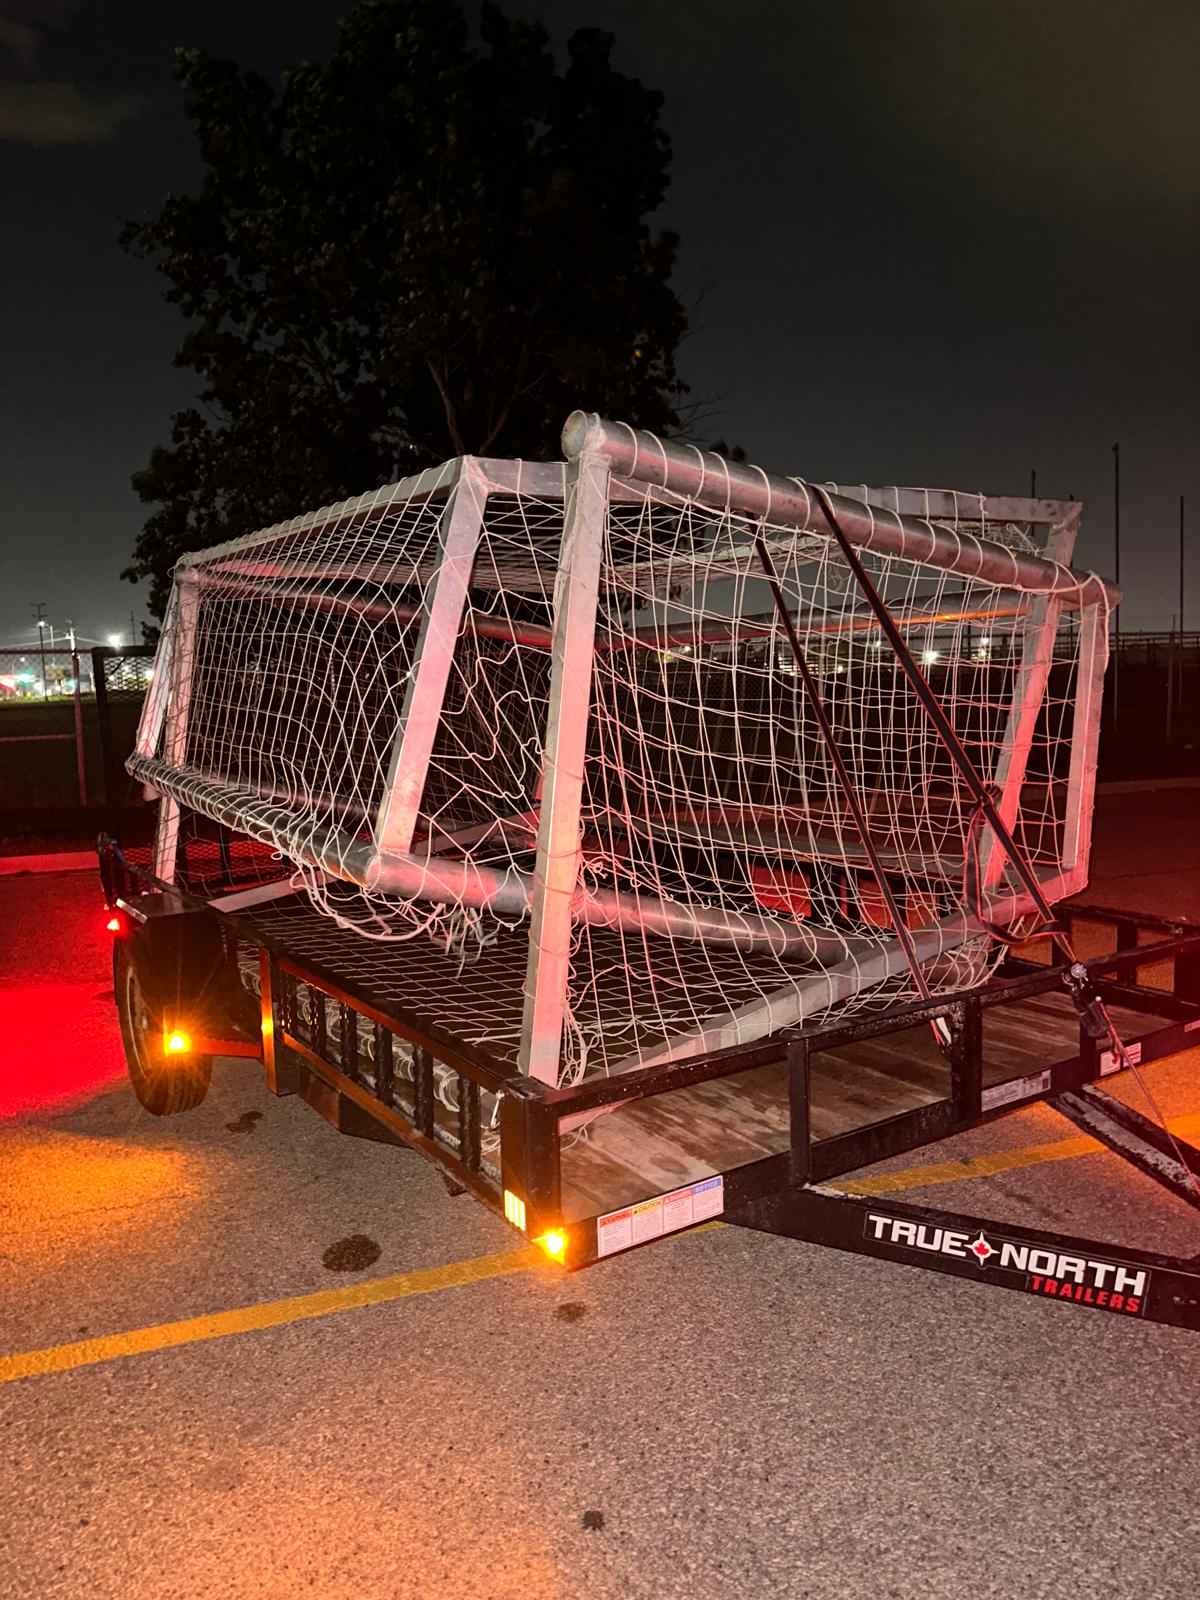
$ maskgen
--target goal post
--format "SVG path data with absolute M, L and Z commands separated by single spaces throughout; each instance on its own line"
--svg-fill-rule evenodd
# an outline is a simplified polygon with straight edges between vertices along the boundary
M 580 876 L 582 845 L 580 821 L 595 655 L 595 632 L 608 503 L 608 470 L 603 458 L 583 450 L 566 472 L 562 551 L 556 577 L 550 685 L 542 763 L 542 788 L 531 912 L 520 1064 L 523 1072 L 553 1085 L 558 1082 L 562 1033 L 567 1010 L 575 900 Z
M 982 980 L 999 955 L 989 923 L 1015 924 L 1034 907 L 939 741 L 825 521 L 825 497 L 1048 899 L 1072 892 L 1087 871 L 1110 584 L 1071 565 L 1078 505 L 922 489 L 818 488 L 578 412 L 564 427 L 564 463 L 460 459 L 387 488 L 187 557 L 179 567 L 131 772 L 163 796 L 157 862 L 168 878 L 181 806 L 272 847 L 315 909 L 360 936 L 364 963 L 378 945 L 408 946 L 450 1031 L 463 1026 L 530 1076 L 555 1084 L 758 1039 L 813 1017 L 902 999 L 913 986 L 906 944 L 935 994 Z M 762 543 L 824 712 L 818 726 L 755 555 Z

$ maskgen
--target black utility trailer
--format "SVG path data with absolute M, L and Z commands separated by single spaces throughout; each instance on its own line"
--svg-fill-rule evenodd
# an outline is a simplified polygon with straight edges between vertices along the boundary
M 414 1148 L 438 1166 L 452 1191 L 469 1190 L 572 1270 L 711 1218 L 1119 1314 L 1200 1329 L 1200 1262 L 838 1190 L 837 1180 L 887 1158 L 916 1151 L 1019 1106 L 1043 1100 L 1138 1170 L 1193 1206 L 1200 1154 L 1096 1088 L 1121 1069 L 1074 1012 L 1061 966 L 1010 956 L 989 983 L 951 998 L 901 1006 L 679 1063 L 565 1089 L 550 1088 L 444 1033 L 421 1007 L 422 979 L 382 962 L 378 985 L 367 988 L 338 969 L 339 946 L 355 955 L 354 934 L 341 933 L 298 898 L 257 908 L 236 871 L 237 843 L 201 837 L 191 845 L 193 893 L 155 882 L 141 852 L 101 840 L 101 876 L 113 926 L 115 987 L 134 1089 L 151 1112 L 182 1110 L 202 1100 L 213 1055 L 260 1058 L 272 1093 L 299 1095 L 342 1132 Z M 1200 1035 L 1200 927 L 1138 913 L 1072 905 L 1059 914 L 1086 950 L 1090 980 L 1119 1021 L 1131 1057 L 1141 1066 L 1194 1047 Z M 744 1141 L 738 1164 L 711 1165 L 730 1137 L 712 1130 L 732 1107 Z M 603 1147 L 578 1141 L 573 1125 L 603 1109 Z M 953 1043 L 944 1057 L 926 1026 L 940 1014 L 950 1017 Z M 690 1181 L 654 1190 L 646 1176 L 682 1166 Z M 164 1045 L 178 1028 L 188 1039 L 176 1060 Z M 644 1154 L 641 1174 L 627 1165 L 634 1145 Z M 745 1135 L 748 1105 L 756 1110 L 753 1142 Z
M 342 1130 L 414 1147 L 570 1268 L 718 1218 L 1126 1314 L 1196 1324 L 1200 1286 L 1193 1264 L 848 1195 L 835 1180 L 1040 1098 L 1190 1203 L 1195 1153 L 1089 1085 L 1188 1046 L 1200 1024 L 1200 931 L 1131 913 L 1066 909 L 1087 884 L 1112 585 L 1071 565 L 1080 505 L 926 489 L 824 486 L 779 476 L 575 412 L 558 463 L 461 458 L 371 493 L 182 558 L 127 773 L 158 806 L 152 846 L 140 855 L 107 839 L 100 856 L 116 940 L 115 984 L 134 1089 L 152 1112 L 180 1111 L 203 1096 L 214 1053 L 261 1056 L 270 1088 L 299 1094 Z

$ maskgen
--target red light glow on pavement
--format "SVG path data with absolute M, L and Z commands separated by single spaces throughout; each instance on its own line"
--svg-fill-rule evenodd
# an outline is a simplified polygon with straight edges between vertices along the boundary
M 80 983 L 49 982 L 0 988 L 0 1119 L 26 1114 L 94 1092 L 117 1080 L 125 1070 L 112 999 L 97 979 Z

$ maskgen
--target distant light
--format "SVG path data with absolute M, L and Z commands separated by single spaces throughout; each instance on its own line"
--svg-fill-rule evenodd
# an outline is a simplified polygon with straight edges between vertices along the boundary
M 937 662 L 939 658 L 939 652 L 935 650 L 927 650 L 923 652 L 923 660 L 925 664 L 933 664 Z
M 989 648 L 992 642 L 991 637 L 989 636 L 983 636 L 980 640 L 980 644 L 982 648 Z
M 882 640 L 878 639 L 874 639 L 870 641 L 870 648 L 877 650 L 882 649 Z
M 191 1045 L 190 1037 L 182 1031 L 174 1031 L 167 1036 L 165 1042 L 165 1048 L 168 1053 L 177 1054 L 189 1052 Z
M 119 634 L 110 634 L 107 637 L 108 646 L 114 649 L 120 649 L 122 642 L 122 636 Z

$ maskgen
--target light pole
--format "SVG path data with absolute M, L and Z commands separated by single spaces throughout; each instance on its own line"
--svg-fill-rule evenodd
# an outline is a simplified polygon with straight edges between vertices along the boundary
M 1184 616 L 1185 596 L 1185 497 L 1181 494 L 1179 498 L 1179 574 L 1179 641 L 1178 666 L 1176 688 L 1180 723 L 1182 724 L 1184 712 L 1184 674 L 1185 652 L 1184 632 L 1185 622 Z
M 1185 497 L 1181 494 L 1179 500 L 1179 623 L 1181 646 L 1184 630 L 1185 568 Z
M 80 803 L 83 808 L 87 805 L 86 770 L 82 709 L 82 696 L 80 666 L 75 626 L 72 619 L 67 619 L 68 638 L 71 654 L 71 663 L 75 737 L 77 761 L 77 775 Z
M 1120 588 L 1121 564 L 1120 525 L 1120 442 L 1113 444 L 1114 546 L 1114 579 L 1116 587 Z M 1119 602 L 1115 614 L 1115 634 L 1113 668 L 1113 724 L 1115 733 L 1119 712 L 1119 675 L 1121 640 L 1121 626 Z
M 47 662 L 46 655 L 46 629 L 48 625 L 44 617 L 39 614 L 37 618 L 37 624 L 39 632 L 39 646 L 41 661 L 41 683 L 44 702 L 48 698 Z M 39 604 L 39 613 L 41 608 Z

